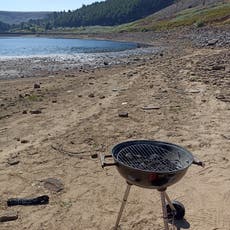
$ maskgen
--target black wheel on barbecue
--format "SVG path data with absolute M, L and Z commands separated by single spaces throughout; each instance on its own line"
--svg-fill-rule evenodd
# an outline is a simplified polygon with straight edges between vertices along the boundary
M 173 202 L 172 200 L 172 203 L 175 209 L 176 209 L 176 214 L 175 212 L 174 218 L 177 220 L 182 220 L 184 218 L 185 214 L 185 208 L 183 204 L 178 201 L 174 200 Z M 171 219 L 173 218 L 173 214 L 174 214 L 172 209 L 170 207 L 168 203 L 166 207 L 167 209 L 168 218 Z

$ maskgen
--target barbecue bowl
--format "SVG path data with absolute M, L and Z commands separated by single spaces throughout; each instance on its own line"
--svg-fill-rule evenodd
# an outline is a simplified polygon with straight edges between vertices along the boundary
M 131 141 L 127 141 L 120 143 L 116 145 L 112 148 L 111 155 L 107 155 L 101 156 L 101 162 L 103 168 L 109 166 L 116 166 L 119 173 L 126 179 L 127 183 L 141 187 L 152 189 L 165 190 L 169 186 L 173 185 L 177 182 L 184 176 L 188 169 L 193 163 L 198 165 L 202 165 L 202 162 L 196 160 L 193 155 L 189 151 L 184 148 L 174 144 L 165 142 L 149 140 L 135 140 Z M 105 163 L 105 158 L 109 158 L 109 157 L 113 158 L 114 163 Z

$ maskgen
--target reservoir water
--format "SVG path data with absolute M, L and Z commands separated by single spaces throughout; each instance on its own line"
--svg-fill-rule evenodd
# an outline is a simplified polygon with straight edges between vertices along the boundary
M 67 74 L 85 70 L 118 65 L 129 65 L 132 63 L 139 63 L 142 59 L 144 62 L 148 59 L 147 56 L 153 56 L 165 49 L 163 47 L 145 46 L 139 47 L 138 43 L 120 42 L 100 40 L 78 39 L 49 38 L 39 37 L 0 37 L 0 79 L 8 79 L 30 77 L 55 76 L 59 73 L 67 73 Z
M 37 37 L 0 37 L 0 56 L 6 56 L 10 57 L 17 56 L 27 56 L 52 55 L 59 55 L 67 54 L 72 55 L 80 53 L 95 53 L 112 52 L 128 50 L 137 48 L 137 43 L 121 42 L 110 41 L 100 40 L 78 39 L 49 38 Z

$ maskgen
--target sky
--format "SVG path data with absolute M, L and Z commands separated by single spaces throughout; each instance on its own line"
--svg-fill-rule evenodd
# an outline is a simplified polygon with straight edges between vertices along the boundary
M 95 0 L 0 0 L 1 1 L 0 6 L 0 11 L 57 11 L 70 10 L 74 10 L 81 7 L 83 4 L 87 5 L 97 1 Z M 99 1 L 101 0 L 96 0 Z

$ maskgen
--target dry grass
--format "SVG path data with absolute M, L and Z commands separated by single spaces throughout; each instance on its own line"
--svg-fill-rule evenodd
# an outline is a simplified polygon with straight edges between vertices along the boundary
M 152 16 L 146 18 L 135 22 L 135 23 L 123 25 L 123 30 L 132 31 L 136 30 L 140 31 L 147 30 L 158 30 L 171 29 L 176 27 L 185 26 L 195 25 L 216 24 L 216 23 L 221 24 L 229 24 L 230 20 L 230 3 L 225 3 L 223 4 L 213 5 L 208 8 L 199 7 L 195 8 L 188 9 L 180 12 L 171 18 L 169 19 L 162 20 L 158 20 Z

